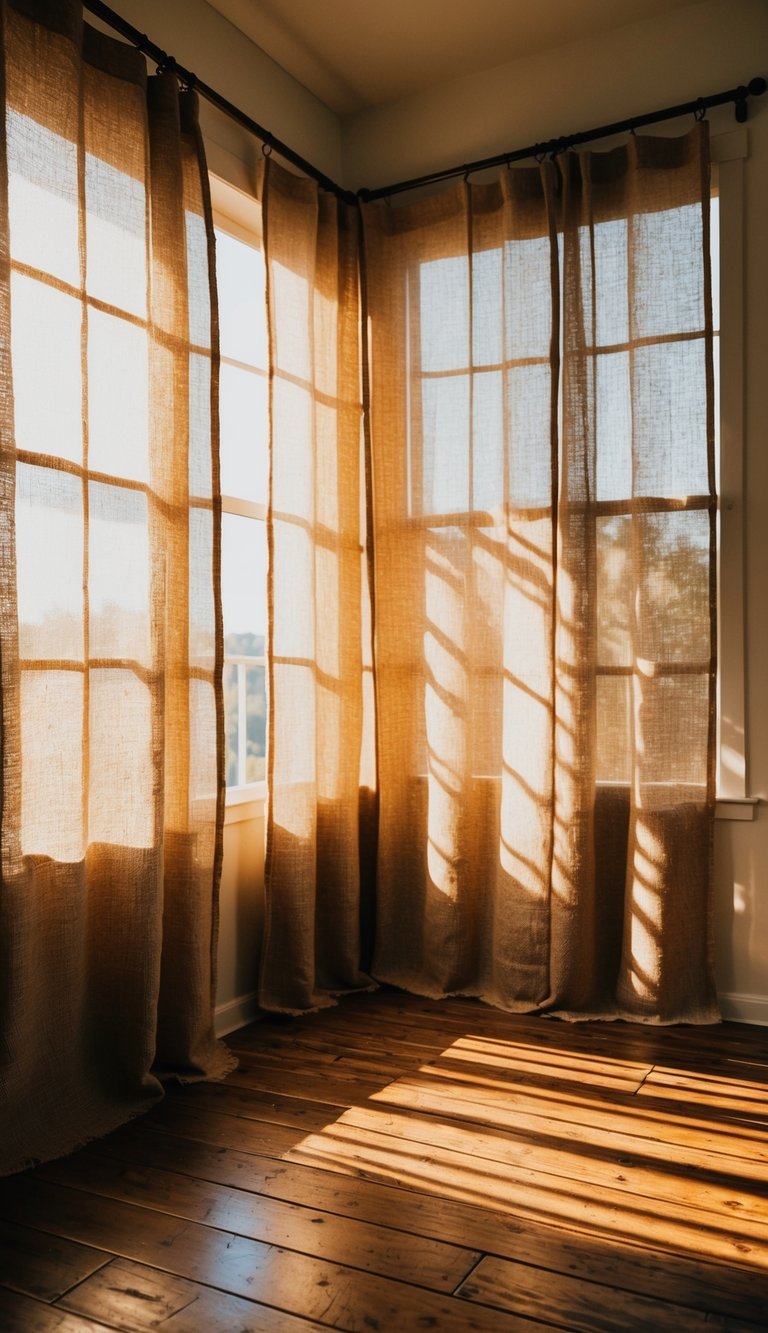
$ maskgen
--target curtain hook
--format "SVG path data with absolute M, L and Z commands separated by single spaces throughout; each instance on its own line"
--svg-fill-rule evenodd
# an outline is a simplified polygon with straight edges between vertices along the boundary
M 694 111 L 694 118 L 697 123 L 701 123 L 705 120 L 707 109 L 704 99 L 700 98 Z

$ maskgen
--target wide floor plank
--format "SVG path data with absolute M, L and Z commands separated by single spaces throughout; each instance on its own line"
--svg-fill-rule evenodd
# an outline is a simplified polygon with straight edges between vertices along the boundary
M 649 1296 L 619 1291 L 605 1284 L 529 1268 L 520 1264 L 487 1257 L 459 1290 L 466 1299 L 525 1314 L 530 1310 L 549 1318 L 558 1326 L 565 1324 L 580 1333 L 619 1333 L 623 1330 L 646 1328 L 657 1333 L 713 1333 L 714 1329 L 727 1327 L 728 1321 Z
M 102 1251 L 28 1228 L 0 1220 L 0 1287 L 9 1287 L 21 1293 L 49 1302 L 54 1300 L 109 1262 L 111 1256 Z
M 48 1165 L 41 1173 L 44 1178 L 99 1195 L 215 1227 L 273 1245 L 278 1245 L 451 1294 L 482 1257 L 479 1252 L 348 1218 L 298 1202 L 286 1202 L 152 1168 L 129 1167 L 93 1154 L 87 1161 L 68 1159 Z
M 137 1333 L 161 1327 L 171 1333 L 377 1333 L 438 1329 L 450 1333 L 629 1330 L 689 1333 L 751 1333 L 768 1327 L 768 1069 L 764 1031 L 742 1025 L 666 1029 L 621 1023 L 569 1023 L 490 1010 L 474 1000 L 434 1002 L 387 989 L 350 998 L 320 1014 L 256 1023 L 230 1038 L 241 1065 L 227 1080 L 175 1089 L 145 1116 L 71 1156 L 0 1183 L 0 1329 L 9 1333 L 85 1333 L 102 1328 Z
M 109 1326 L 132 1331 L 161 1328 L 172 1333 L 255 1333 L 322 1333 L 324 1326 L 248 1300 L 186 1280 L 177 1278 L 133 1262 L 116 1259 L 61 1300 L 60 1305 L 71 1311 L 101 1319 Z
M 671 1302 L 745 1319 L 753 1318 L 756 1307 L 768 1309 L 768 1274 L 710 1263 L 632 1244 L 602 1239 L 520 1219 L 440 1197 L 433 1198 L 391 1185 L 336 1174 L 176 1138 L 170 1145 L 160 1136 L 135 1126 L 131 1134 L 112 1135 L 104 1149 L 123 1161 L 163 1166 L 170 1156 L 177 1172 L 254 1191 L 258 1194 L 320 1207 L 331 1212 L 462 1245 L 551 1271 L 567 1272 L 594 1281 L 610 1281 L 618 1289 L 645 1295 L 649 1290 Z
M 371 1318 L 381 1319 L 380 1329 L 430 1327 L 444 1329 L 449 1333 L 532 1332 L 513 1314 L 503 1315 L 479 1307 L 468 1315 L 466 1302 L 419 1287 L 217 1229 L 185 1221 L 146 1208 L 101 1197 L 36 1178 L 15 1177 L 4 1189 L 5 1201 L 25 1225 L 36 1225 L 88 1245 L 98 1241 L 100 1247 L 177 1277 L 185 1277 L 305 1318 L 353 1333 L 368 1333 Z

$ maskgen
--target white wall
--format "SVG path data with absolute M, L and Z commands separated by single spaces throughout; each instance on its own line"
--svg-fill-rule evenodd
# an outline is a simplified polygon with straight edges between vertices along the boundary
M 201 0 L 119 0 L 120 11 L 178 59 L 336 179 L 351 187 L 373 186 L 698 97 L 768 74 L 768 5 L 765 0 L 705 0 L 652 19 L 422 91 L 395 104 L 362 112 L 340 123 L 333 114 Z M 768 330 L 768 96 L 750 102 L 749 157 L 745 165 L 745 248 L 747 273 L 745 327 L 745 458 L 746 696 L 748 791 L 768 799 L 768 709 L 763 700 L 768 655 Z M 768 1023 L 768 812 L 759 806 L 754 822 L 717 822 L 715 909 L 718 983 L 726 1014 Z M 256 981 L 263 874 L 263 820 L 227 826 L 221 910 L 219 997 L 221 1029 L 247 1012 Z M 204 130 L 219 144 L 251 164 L 260 149 L 217 114 L 204 112 Z M 733 111 L 711 113 L 713 133 L 734 128 Z M 682 132 L 677 121 L 658 132 Z
M 113 9 L 184 66 L 336 181 L 342 173 L 339 118 L 204 0 L 113 0 Z M 257 161 L 261 153 L 261 144 L 222 113 L 201 99 L 201 123 L 206 139 L 239 156 L 247 165 Z M 110 29 L 86 12 L 85 21 L 109 33 Z
M 675 104 L 742 83 L 757 74 L 768 74 L 768 6 L 764 0 L 701 0 L 696 4 L 554 49 L 420 91 L 389 106 L 369 109 L 348 117 L 341 126 L 345 183 L 351 188 L 370 187 L 421 174 Z M 651 132 L 682 133 L 679 124 Z

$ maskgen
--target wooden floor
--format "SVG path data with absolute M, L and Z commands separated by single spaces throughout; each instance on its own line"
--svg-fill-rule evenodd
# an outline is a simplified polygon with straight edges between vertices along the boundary
M 568 1330 L 745 1330 L 768 1327 L 768 1031 L 736 1024 L 704 1029 L 582 1024 L 504 1015 L 467 1000 L 433 1003 L 391 991 L 351 998 L 318 1016 L 252 1025 L 228 1038 L 241 1063 L 226 1082 L 176 1089 L 150 1114 L 66 1159 L 0 1183 L 0 1328 L 4 1332 L 162 1329 L 170 1333 L 301 1333 L 328 1328 L 367 1333 Z

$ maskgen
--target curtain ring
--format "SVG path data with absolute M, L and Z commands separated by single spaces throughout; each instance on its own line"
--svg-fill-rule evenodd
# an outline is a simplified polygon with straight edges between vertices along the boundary
M 271 136 L 262 143 L 262 153 L 265 158 L 269 158 L 272 154 L 273 148 Z
M 707 107 L 703 100 L 704 99 L 699 99 L 698 105 L 694 111 L 694 118 L 697 123 L 703 122 L 706 116 Z

